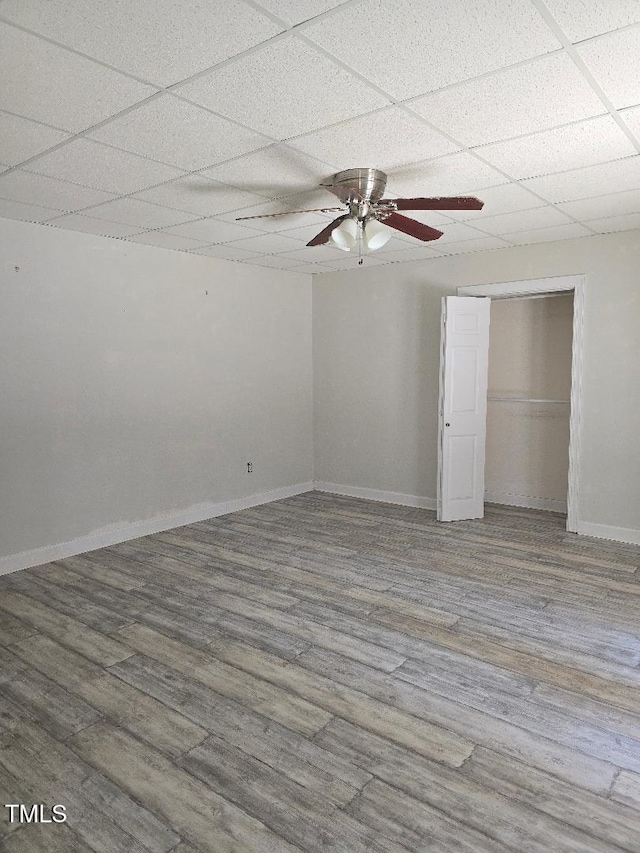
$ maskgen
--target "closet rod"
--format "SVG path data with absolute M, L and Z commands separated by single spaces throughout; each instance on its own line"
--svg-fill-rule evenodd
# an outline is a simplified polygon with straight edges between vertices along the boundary
M 510 397 L 488 396 L 487 399 L 492 402 L 505 402 L 526 403 L 559 404 L 570 404 L 570 400 L 542 399 L 538 399 L 520 398 Z

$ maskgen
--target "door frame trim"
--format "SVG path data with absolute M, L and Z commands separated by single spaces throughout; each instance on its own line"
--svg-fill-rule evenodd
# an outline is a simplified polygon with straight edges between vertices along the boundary
M 567 532 L 579 533 L 578 510 L 579 506 L 581 461 L 581 419 L 585 293 L 585 274 L 544 278 L 479 285 L 461 286 L 457 288 L 457 296 L 466 296 L 489 297 L 493 299 L 550 294 L 564 292 L 574 292 L 571 383 L 569 461 L 567 501 Z

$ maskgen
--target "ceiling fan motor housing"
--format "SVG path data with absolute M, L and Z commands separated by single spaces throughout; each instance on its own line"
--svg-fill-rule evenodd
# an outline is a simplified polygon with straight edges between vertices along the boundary
M 324 185 L 343 202 L 347 204 L 357 204 L 361 203 L 374 204 L 382 198 L 386 187 L 387 175 L 380 170 L 372 168 L 354 168 L 339 172 L 333 176 L 331 183 Z

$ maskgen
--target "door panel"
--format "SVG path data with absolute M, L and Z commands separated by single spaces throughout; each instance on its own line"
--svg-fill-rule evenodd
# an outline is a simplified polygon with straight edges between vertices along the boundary
M 442 308 L 442 331 L 440 387 L 438 498 L 438 521 L 448 521 L 479 518 L 484 516 L 484 479 L 490 303 L 488 298 L 462 297 L 444 297 Z

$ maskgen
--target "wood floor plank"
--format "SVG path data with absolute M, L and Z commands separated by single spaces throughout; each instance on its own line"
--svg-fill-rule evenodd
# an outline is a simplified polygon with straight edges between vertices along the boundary
M 331 718 L 332 714 L 291 692 L 284 690 L 258 675 L 251 676 L 237 668 L 222 662 L 203 650 L 194 650 L 145 626 L 134 625 L 118 632 L 118 636 L 132 649 L 186 673 L 196 680 L 264 715 L 295 731 L 311 735 L 323 727 Z
M 383 838 L 347 814 L 335 808 L 334 804 L 321 795 L 307 789 L 288 779 L 284 779 L 268 767 L 218 738 L 212 736 L 204 743 L 181 758 L 179 763 L 217 792 L 260 819 L 276 833 L 309 853 L 323 853 L 327 848 L 327 839 L 331 837 L 330 848 L 335 853 L 406 853 L 406 848 L 395 844 L 392 839 Z
M 65 615 L 21 593 L 5 589 L 0 597 L 0 608 L 6 612 L 10 611 L 35 629 L 76 650 L 91 660 L 107 666 L 126 658 L 130 653 L 127 648 L 111 638 L 90 628 L 82 622 Z
M 112 669 L 119 677 L 151 695 L 239 749 L 306 788 L 321 794 L 337 805 L 346 805 L 371 778 L 369 774 L 316 745 L 306 737 L 259 714 L 172 669 L 144 656 L 135 655 Z
M 69 742 L 79 755 L 151 811 L 160 815 L 188 841 L 206 853 L 299 853 L 299 848 L 278 837 L 262 823 L 218 794 L 209 787 L 150 747 L 143 744 L 123 731 L 112 726 L 99 724 L 74 736 Z
M 293 663 L 288 663 L 238 642 L 221 640 L 211 644 L 212 651 L 222 659 L 254 674 L 261 673 L 262 677 L 307 699 L 335 714 L 410 747 L 420 754 L 435 758 L 453 766 L 459 766 L 471 753 L 474 743 L 461 735 L 457 735 L 444 727 L 421 720 L 369 696 L 365 693 L 337 683 L 329 678 L 309 671 Z
M 67 812 L 67 822 L 87 845 L 98 853 L 145 853 L 149 851 L 168 853 L 179 839 L 178 835 L 106 778 L 77 757 L 68 745 L 59 743 L 18 714 L 13 714 L 12 729 L 1 736 L 0 765 L 19 778 L 26 789 L 27 803 L 64 804 Z
M 542 773 L 519 761 L 514 761 L 485 748 L 478 747 L 464 767 L 463 774 L 483 787 L 497 791 L 510 799 L 533 807 L 583 831 L 593 838 L 597 838 L 613 847 L 636 853 L 640 850 L 640 837 L 638 816 L 625 807 L 614 807 L 607 799 L 561 781 L 546 773 Z
M 128 728 L 133 732 L 171 755 L 177 756 L 199 743 L 206 737 L 206 731 L 148 695 L 137 690 L 103 669 L 45 637 L 39 636 L 14 645 L 13 650 L 26 662 L 53 680 L 62 687 L 78 696 L 108 718 Z
M 640 853 L 640 547 L 567 534 L 563 516 L 538 510 L 488 505 L 484 518 L 443 526 L 431 511 L 312 491 L 0 577 L 0 789 L 7 802 L 68 801 L 72 817 L 54 838 L 49 827 L 0 824 L 0 849 L 15 853 L 211 853 L 601 853 Z

